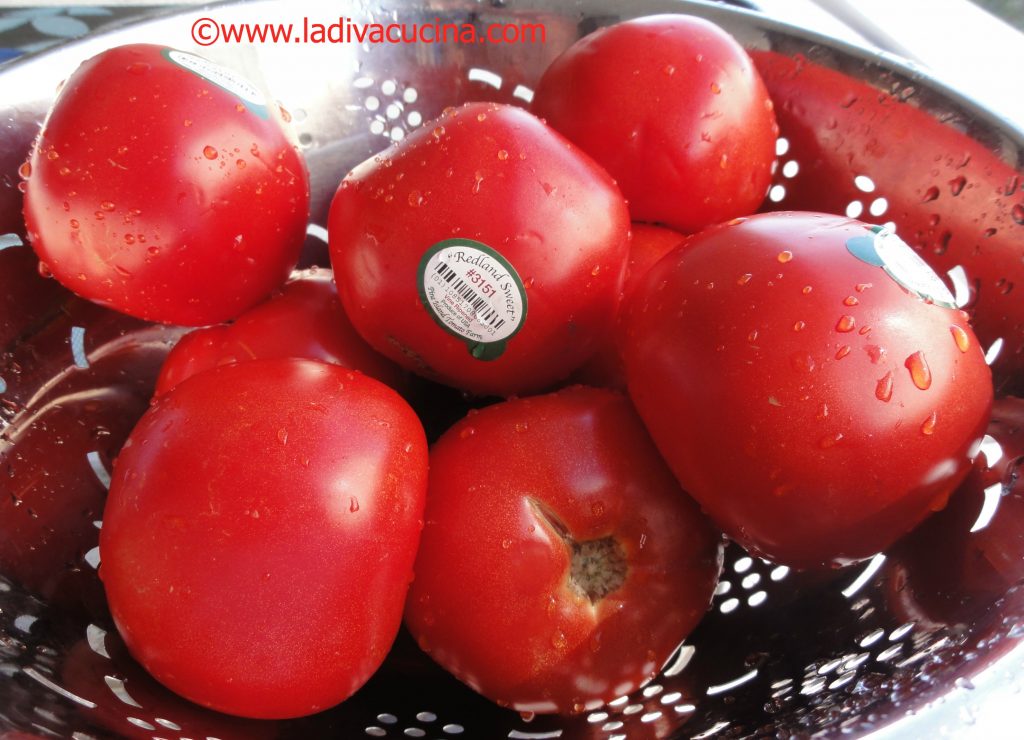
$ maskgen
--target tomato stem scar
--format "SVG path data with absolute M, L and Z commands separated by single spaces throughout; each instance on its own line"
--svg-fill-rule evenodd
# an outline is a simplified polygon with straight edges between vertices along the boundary
M 569 579 L 570 585 L 589 599 L 593 605 L 623 585 L 628 571 L 626 556 L 619 542 L 612 536 L 580 542 L 574 539 L 565 525 L 555 513 L 542 502 L 530 497 L 527 501 L 539 520 L 548 526 L 563 542 L 571 553 Z

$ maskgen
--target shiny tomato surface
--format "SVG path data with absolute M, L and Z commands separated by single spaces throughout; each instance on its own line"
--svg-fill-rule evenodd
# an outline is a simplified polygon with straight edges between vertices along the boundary
M 634 222 L 631 228 L 632 233 L 626 279 L 623 286 L 622 303 L 627 303 L 644 276 L 658 260 L 673 250 L 682 246 L 687 237 L 673 230 L 655 225 Z M 625 390 L 625 372 L 619 352 L 617 335 L 620 330 L 621 317 L 617 317 L 615 329 L 604 340 L 595 355 L 573 375 L 573 379 L 581 384 Z
M 777 132 L 772 102 L 752 61 L 736 40 L 712 22 L 687 15 L 653 15 L 602 28 L 577 41 L 551 64 L 538 84 L 531 110 L 597 160 L 616 180 L 627 199 L 633 220 L 662 223 L 687 234 L 723 220 L 755 212 L 769 189 Z
M 625 396 L 611 391 L 576 386 L 553 394 L 509 401 L 469 414 L 433 445 L 426 522 L 406 610 L 406 623 L 424 650 L 469 686 L 498 703 L 524 712 L 577 713 L 633 691 L 655 675 L 708 608 L 721 564 L 721 537 L 674 481 Z
M 193 376 L 157 400 L 132 432 L 116 461 L 100 537 L 101 575 L 115 622 L 130 652 L 156 679 L 193 702 L 225 712 L 256 718 L 286 718 L 313 713 L 339 703 L 360 687 L 381 664 L 398 630 L 422 522 L 427 470 L 427 447 L 421 424 L 406 403 L 390 388 L 357 372 L 311 360 L 271 359 L 219 367 Z
M 278 109 L 261 91 L 233 72 L 194 55 L 154 45 L 134 44 L 109 49 L 84 62 L 66 81 L 50 111 L 22 174 L 27 176 L 24 211 L 28 235 L 45 271 L 80 296 L 139 318 L 185 326 L 222 322 L 242 312 L 284 282 L 298 257 L 304 239 L 309 203 L 308 175 L 296 147 L 283 130 Z
M 407 383 L 407 376 L 399 367 L 369 347 L 356 332 L 341 306 L 330 270 L 313 270 L 298 273 L 270 298 L 247 311 L 229 324 L 197 329 L 182 337 L 170 352 L 157 380 L 156 393 L 161 395 L 195 373 L 217 366 L 255 359 L 282 357 L 297 357 L 333 363 L 362 372 L 395 388 L 403 388 Z
M 620 192 L 606 172 L 568 141 L 526 111 L 507 105 L 471 102 L 421 126 L 399 144 L 361 164 L 344 179 L 334 197 L 329 216 L 330 252 L 342 302 L 357 331 L 375 348 L 415 373 L 477 394 L 508 395 L 539 390 L 567 376 L 592 354 L 614 323 L 628 252 L 629 216 Z
M 727 533 L 757 555 L 798 567 L 833 566 L 868 557 L 887 546 L 944 503 L 968 471 L 987 423 L 993 393 L 990 373 L 976 337 L 942 281 L 895 234 L 848 219 L 824 214 L 784 212 L 761 215 L 715 227 L 689 239 L 687 248 L 658 263 L 647 275 L 627 310 L 623 352 L 629 392 L 654 439 L 680 482 Z

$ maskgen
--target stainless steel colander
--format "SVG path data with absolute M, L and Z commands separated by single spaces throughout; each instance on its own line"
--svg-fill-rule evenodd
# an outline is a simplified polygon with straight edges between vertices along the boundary
M 115 44 L 142 40 L 190 49 L 192 23 L 202 17 L 233 23 L 349 18 L 354 22 L 528 22 L 545 26 L 544 43 L 459 45 L 216 45 L 200 51 L 259 80 L 288 109 L 312 174 L 313 220 L 304 260 L 324 263 L 323 226 L 330 198 L 345 171 L 451 105 L 480 98 L 526 105 L 545 66 L 577 37 L 624 18 L 658 12 L 685 12 L 707 17 L 730 31 L 750 49 L 772 92 L 780 119 L 779 166 L 765 208 L 825 210 L 892 224 L 949 282 L 987 348 L 999 394 L 1024 393 L 1024 133 L 916 68 L 748 12 L 683 0 L 587 1 L 396 1 L 389 3 L 246 3 L 192 9 L 111 31 L 14 64 L 0 71 L 0 653 L 0 738 L 42 737 L 393 738 L 604 738 L 842 735 L 922 736 L 1013 733 L 1005 724 L 1024 689 L 1024 526 L 1005 518 L 1021 515 L 1014 446 L 990 437 L 983 455 L 1004 477 L 984 489 L 983 503 L 961 493 L 937 521 L 866 563 L 826 575 L 798 574 L 730 548 L 721 583 L 705 620 L 646 689 L 575 717 L 525 717 L 489 704 L 435 667 L 403 633 L 383 669 L 351 701 L 318 716 L 287 722 L 253 722 L 207 712 L 168 693 L 131 661 L 111 624 L 96 574 L 98 533 L 110 462 L 147 402 L 157 367 L 181 330 L 144 324 L 83 302 L 37 274 L 35 258 L 23 241 L 17 173 L 60 80 L 86 57 Z M 979 589 L 970 574 L 994 551 L 1005 557 L 998 578 Z

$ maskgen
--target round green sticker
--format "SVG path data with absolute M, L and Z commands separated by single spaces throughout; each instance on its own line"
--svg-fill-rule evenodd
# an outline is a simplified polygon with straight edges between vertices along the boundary
M 449 333 L 465 341 L 472 356 L 484 361 L 496 359 L 503 353 L 507 343 L 520 329 L 525 321 L 527 312 L 527 297 L 523 283 L 515 269 L 500 253 L 483 243 L 467 239 L 448 239 L 431 246 L 424 254 L 419 264 L 417 282 L 421 301 L 438 325 Z

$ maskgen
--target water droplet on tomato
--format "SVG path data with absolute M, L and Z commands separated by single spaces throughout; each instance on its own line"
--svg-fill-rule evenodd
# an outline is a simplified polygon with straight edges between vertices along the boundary
M 85 273 L 78 273 L 77 278 L 79 280 L 84 282 L 87 281 L 87 277 Z
M 507 150 L 502 149 L 497 152 L 497 158 L 501 161 L 506 161 L 509 155 Z
M 125 68 L 127 72 L 134 75 L 143 75 L 151 69 L 151 65 L 145 62 L 139 61 L 134 61 Z
M 893 378 L 891 372 L 887 372 L 883 377 L 878 380 L 876 384 L 875 395 L 877 399 L 887 403 L 891 400 L 893 387 Z
M 478 122 L 482 122 L 487 119 L 486 113 L 482 112 L 480 112 L 476 117 L 476 118 Z
M 813 287 L 811 285 L 807 285 L 803 287 L 802 292 L 805 295 L 809 294 L 813 291 Z
M 412 442 L 408 442 L 404 445 L 403 449 L 405 453 L 411 453 L 414 448 L 414 446 Z
M 408 201 L 409 205 L 413 207 L 417 207 L 421 206 L 425 202 L 425 198 L 421 192 L 417 190 L 414 190 L 409 193 L 408 197 Z
M 783 263 L 787 263 L 793 259 L 793 253 L 788 250 L 784 250 L 777 255 L 778 262 Z
M 281 117 L 286 123 L 290 123 L 292 121 L 292 117 L 290 113 L 287 109 L 280 105 L 278 106 Z
M 244 169 L 247 165 L 244 159 L 237 159 L 235 163 L 238 170 L 239 169 Z
M 113 265 L 114 269 L 117 273 L 123 277 L 131 277 L 132 273 L 128 269 L 121 265 Z
M 820 421 L 824 420 L 828 417 L 829 413 L 829 408 L 827 403 L 823 402 L 819 408 L 815 418 Z
M 930 386 L 932 381 L 930 369 L 922 352 L 918 351 L 908 356 L 905 362 L 905 366 L 909 371 L 913 382 L 916 387 L 922 390 L 927 390 Z
M 930 186 L 923 195 L 921 202 L 930 202 L 936 200 L 939 196 L 940 192 L 937 186 Z
M 728 165 L 728 155 L 723 153 L 720 158 L 719 165 L 720 169 L 726 169 Z
M 835 359 L 840 360 L 847 356 L 851 351 L 851 347 L 848 345 L 842 345 L 837 351 L 835 355 Z
M 849 307 L 855 306 L 859 304 L 859 300 L 854 296 L 851 295 L 846 297 L 843 301 L 843 304 Z
M 528 423 L 524 421 L 520 421 L 515 423 L 514 428 L 517 433 L 523 433 L 528 431 L 529 427 Z
M 1015 204 L 1011 210 L 1011 217 L 1016 223 L 1020 225 L 1024 225 L 1024 204 Z
M 950 329 L 957 347 L 962 353 L 966 353 L 969 348 L 970 344 L 969 336 L 965 330 L 959 326 L 953 324 Z
M 460 430 L 459 435 L 460 439 L 467 439 L 475 435 L 476 431 L 475 427 L 471 426 L 467 426 Z
M 474 194 L 478 194 L 480 191 L 481 185 L 484 179 L 483 174 L 479 171 L 474 172 L 474 183 L 471 192 Z
M 58 159 L 60 155 L 55 149 L 52 148 L 47 151 L 47 158 L 50 162 Z
M 794 323 L 792 328 L 794 332 L 799 332 L 806 328 L 806 324 L 803 320 L 799 320 Z
M 26 161 L 20 165 L 18 169 L 18 175 L 23 179 L 27 179 L 31 176 L 32 170 L 31 165 L 29 161 Z
M 155 246 L 150 246 L 147 250 L 147 254 L 154 256 L 159 255 L 160 251 L 159 247 Z
M 748 342 L 752 343 L 757 340 L 759 333 L 756 328 L 749 333 L 747 338 Z
M 963 190 L 967 182 L 966 177 L 961 175 L 949 181 L 950 191 L 953 196 L 958 196 Z
M 79 229 L 80 227 L 80 222 L 76 219 L 72 218 L 71 220 L 70 218 L 69 224 L 72 229 Z
M 748 284 L 752 278 L 752 274 L 747 273 L 740 276 L 737 280 L 737 285 L 743 286 Z
M 203 149 L 203 156 L 210 160 L 215 160 L 218 156 L 218 152 L 213 146 L 207 145 Z
M 666 64 L 662 70 L 665 75 L 670 76 L 674 75 L 676 71 L 676 67 L 671 64 Z
M 605 511 L 605 507 L 603 502 L 594 502 L 591 506 L 591 511 L 593 515 L 599 517 L 603 515 Z
M 600 274 L 601 270 L 601 266 L 599 265 L 594 265 L 591 271 L 591 275 L 593 276 L 597 276 Z
M 836 433 L 823 436 L 819 441 L 819 447 L 822 449 L 829 449 L 837 445 L 841 441 L 843 440 L 844 436 L 841 432 L 836 432 Z
M 124 242 L 129 245 L 134 244 L 136 240 L 134 235 L 130 233 L 125 233 L 123 237 Z
M 288 431 L 284 428 L 280 428 L 277 433 L 277 438 L 280 443 L 286 444 L 288 439 Z
M 716 95 L 721 93 L 721 89 L 720 85 L 716 82 L 712 82 L 710 86 L 711 92 Z
M 855 320 L 852 316 L 844 315 L 839 318 L 835 328 L 837 332 L 846 333 L 852 331 L 855 327 Z
M 69 167 L 63 166 L 58 169 L 58 174 L 62 176 L 66 176 L 70 174 L 71 171 Z
M 510 549 L 513 543 L 511 539 L 506 538 L 501 541 L 501 545 L 502 549 L 506 550 Z
M 359 511 L 360 507 L 358 500 L 355 496 L 351 496 L 349 504 L 349 511 L 352 513 Z
M 567 638 L 564 632 L 558 629 L 552 636 L 551 641 L 552 646 L 558 649 L 564 649 L 568 644 Z
M 814 359 L 810 355 L 803 353 L 796 353 L 790 357 L 791 367 L 795 370 L 802 373 L 812 373 L 816 368 L 816 364 Z
M 931 436 L 935 431 L 937 423 L 937 413 L 933 411 L 924 421 L 921 426 L 921 433 L 927 436 Z

